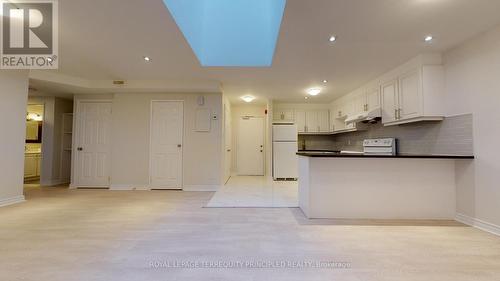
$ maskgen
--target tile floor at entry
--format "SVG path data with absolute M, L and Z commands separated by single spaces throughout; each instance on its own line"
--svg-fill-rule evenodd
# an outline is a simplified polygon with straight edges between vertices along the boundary
M 342 225 L 327 221 L 306 221 L 298 208 L 203 208 L 212 196 L 211 192 L 77 190 L 61 188 L 31 188 L 26 191 L 27 202 L 0 209 L 0 280 L 102 281 L 123 280 L 232 280 L 314 281 L 319 280 L 365 281 L 380 280 L 463 281 L 468 280 L 483 281 L 497 280 L 500 275 L 500 237 L 458 224 L 445 226 Z M 151 261 L 258 261 L 328 261 L 351 262 L 351 269 L 276 268 L 272 269 L 204 269 L 150 268 Z
M 226 184 L 221 189 L 216 192 L 207 205 L 207 207 L 293 207 L 298 207 L 298 185 L 297 181 L 273 181 L 271 177 L 257 176 L 232 176 Z

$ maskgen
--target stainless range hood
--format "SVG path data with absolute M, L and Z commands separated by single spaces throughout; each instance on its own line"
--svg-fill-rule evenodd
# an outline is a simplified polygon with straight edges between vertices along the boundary
M 377 118 L 381 118 L 381 108 L 379 107 L 372 109 L 372 110 L 360 113 L 349 115 L 345 121 L 346 124 L 364 122 L 372 122 L 377 120 Z

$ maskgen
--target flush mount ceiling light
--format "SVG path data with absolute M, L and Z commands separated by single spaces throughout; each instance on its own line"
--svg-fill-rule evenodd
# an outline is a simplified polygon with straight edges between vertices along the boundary
M 328 80 L 324 80 L 321 82 L 325 83 L 328 83 Z
M 147 56 L 145 56 L 143 57 L 144 61 L 149 62 L 151 61 L 151 58 Z
M 432 35 L 429 35 L 425 37 L 424 40 L 424 41 L 429 43 L 430 42 L 434 39 Z
M 255 97 L 250 95 L 246 95 L 246 96 L 241 97 L 242 100 L 248 103 L 253 102 L 251 101 L 255 100 Z
M 319 94 L 320 92 L 321 94 L 321 89 L 319 88 L 311 88 L 309 89 L 305 92 L 308 92 L 306 93 L 312 96 L 315 96 Z
M 329 42 L 335 42 L 337 39 L 338 38 L 334 35 L 333 35 L 329 37 Z

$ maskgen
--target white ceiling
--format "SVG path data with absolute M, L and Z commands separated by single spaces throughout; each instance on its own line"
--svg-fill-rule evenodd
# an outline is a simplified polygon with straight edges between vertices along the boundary
M 226 94 L 235 102 L 239 102 L 239 97 L 250 93 L 262 101 L 267 98 L 291 102 L 304 101 L 305 89 L 313 86 L 326 86 L 322 94 L 309 100 L 309 102 L 324 102 L 333 100 L 422 52 L 444 51 L 500 23 L 500 0 L 288 0 L 272 68 L 202 68 L 161 0 L 59 0 L 60 18 L 60 68 L 57 73 L 89 80 L 110 80 L 114 79 L 137 80 L 180 81 L 185 84 L 212 85 L 220 81 Z M 94 92 L 99 90 L 44 82 L 42 78 L 31 81 L 34 86 L 47 91 L 82 92 Z M 430 33 L 437 39 L 431 44 L 424 43 L 423 38 Z M 338 36 L 338 41 L 332 45 L 327 40 L 332 33 Z M 144 55 L 150 56 L 153 62 L 147 63 L 142 60 Z M 330 81 L 325 85 L 320 82 L 324 79 Z

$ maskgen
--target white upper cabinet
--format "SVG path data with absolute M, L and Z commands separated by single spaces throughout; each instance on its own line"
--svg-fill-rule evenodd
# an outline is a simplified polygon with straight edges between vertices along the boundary
M 315 111 L 309 110 L 311 111 L 306 111 L 306 132 L 309 133 L 315 133 L 319 132 L 319 126 L 318 111 L 313 110 Z
M 275 109 L 273 113 L 273 120 L 276 121 L 294 121 L 294 110 L 292 109 Z
M 365 91 L 366 95 L 366 104 L 365 111 L 368 111 L 376 109 L 381 107 L 380 96 L 380 90 L 378 82 L 377 84 L 368 86 Z
M 444 89 L 444 72 L 440 55 L 421 55 L 416 58 L 399 67 L 385 75 L 384 81 L 381 86 L 383 110 L 383 122 L 386 126 L 423 121 L 438 121 L 444 119 L 445 92 Z
M 308 104 L 279 104 L 273 112 L 273 121 L 278 123 L 281 122 L 294 122 L 297 127 L 298 134 L 315 134 L 322 133 L 322 134 L 331 132 L 330 111 L 328 108 L 324 108 L 320 105 Z
M 318 126 L 319 132 L 330 132 L 329 117 L 329 111 L 327 110 L 320 110 L 322 111 L 318 111 Z
M 306 131 L 306 112 L 303 110 L 296 110 L 295 113 L 295 123 L 297 126 L 298 132 L 301 133 L 305 133 Z
M 360 90 L 361 91 L 353 92 L 351 95 L 350 102 L 351 100 L 351 111 L 347 114 L 357 114 L 366 111 L 366 107 L 367 101 L 366 95 L 364 91 Z
M 402 120 L 418 117 L 423 115 L 423 104 L 421 84 L 421 80 L 420 71 L 416 69 L 400 76 L 399 81 L 399 99 L 398 118 Z
M 382 111 L 382 119 L 384 123 L 389 122 L 396 121 L 398 112 L 398 82 L 396 79 L 387 82 L 381 85 L 381 90 L 383 102 Z

